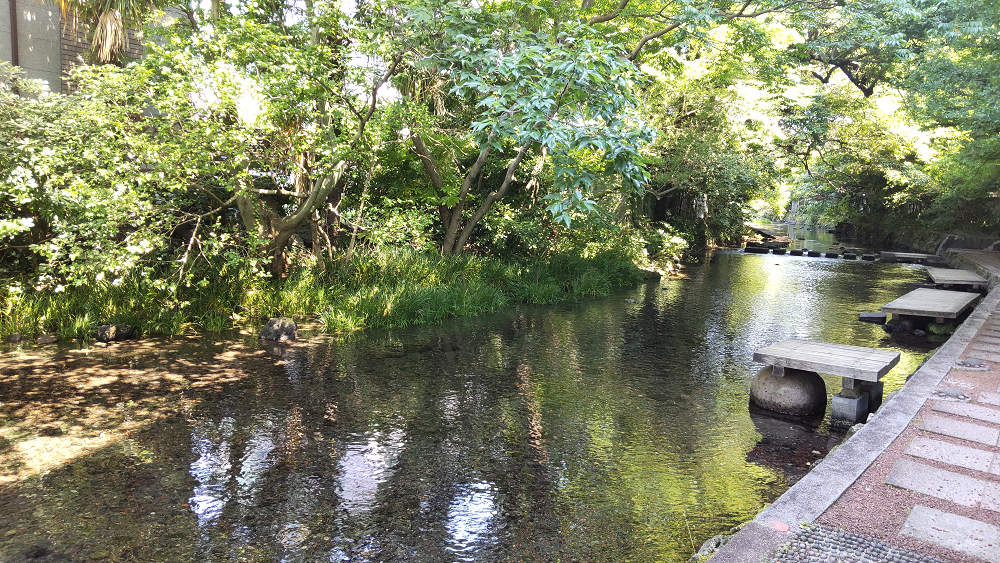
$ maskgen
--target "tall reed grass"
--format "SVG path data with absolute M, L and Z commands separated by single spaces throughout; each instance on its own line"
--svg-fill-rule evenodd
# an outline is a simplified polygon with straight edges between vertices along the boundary
M 315 268 L 299 269 L 282 281 L 270 280 L 251 269 L 204 272 L 204 282 L 172 292 L 152 280 L 136 277 L 123 279 L 119 285 L 100 282 L 59 292 L 8 289 L 0 295 L 0 335 L 54 333 L 63 339 L 89 340 L 100 323 L 126 323 L 137 327 L 144 335 L 177 335 L 201 331 L 216 332 L 258 323 L 263 317 L 280 315 L 319 320 L 328 332 L 349 332 L 371 327 L 399 327 L 440 322 L 450 317 L 480 315 L 517 303 L 548 304 L 608 295 L 613 290 L 634 285 L 642 278 L 631 257 L 611 250 L 588 257 L 561 253 L 538 260 L 507 260 L 478 256 L 445 257 L 408 250 L 382 250 L 358 253 L 328 265 L 324 273 Z

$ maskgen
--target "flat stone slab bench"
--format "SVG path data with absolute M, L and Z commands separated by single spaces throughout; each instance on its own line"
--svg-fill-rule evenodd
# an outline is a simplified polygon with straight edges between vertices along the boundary
M 835 422 L 852 424 L 864 420 L 868 413 L 874 411 L 881 403 L 883 393 L 880 379 L 900 361 L 900 352 L 856 346 L 792 339 L 776 343 L 756 351 L 753 357 L 754 361 L 771 366 L 768 377 L 784 377 L 786 373 L 803 374 L 812 374 L 821 381 L 818 374 L 822 373 L 842 377 L 842 391 L 832 399 L 831 417 Z
M 927 317 L 933 317 L 939 322 L 949 318 L 956 318 L 973 304 L 980 296 L 975 293 L 924 288 L 918 288 L 881 307 L 882 311 L 896 315 L 907 315 Z
M 974 272 L 968 270 L 944 268 L 932 267 L 926 267 L 927 272 L 933 282 L 939 285 L 966 286 L 979 288 L 986 286 L 987 282 L 985 278 Z
M 885 262 L 922 263 L 920 264 L 933 263 L 940 264 L 944 262 L 943 258 L 939 255 L 918 253 L 881 251 L 880 256 L 881 260 Z

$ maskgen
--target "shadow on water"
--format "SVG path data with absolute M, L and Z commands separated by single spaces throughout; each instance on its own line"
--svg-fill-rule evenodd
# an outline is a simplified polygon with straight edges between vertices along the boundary
M 886 347 L 880 327 L 857 322 L 856 315 L 897 297 L 923 274 L 910 266 L 720 253 L 711 263 L 689 269 L 683 277 L 645 285 L 605 300 L 563 307 L 533 308 L 404 331 L 363 333 L 346 340 L 317 340 L 292 347 L 280 358 L 246 350 L 234 354 L 226 370 L 218 368 L 219 347 L 240 350 L 240 342 L 177 347 L 155 361 L 139 358 L 115 378 L 133 378 L 135 387 L 80 392 L 93 374 L 82 366 L 13 368 L 17 358 L 3 360 L 5 463 L 13 464 L 35 438 L 22 415 L 43 402 L 68 439 L 77 433 L 115 436 L 34 473 L 8 468 L 8 483 L 0 486 L 0 546 L 10 559 L 130 559 L 404 561 L 582 559 L 685 560 L 704 540 L 750 518 L 782 492 L 839 439 L 824 423 L 811 427 L 748 413 L 747 392 L 754 349 L 790 336 Z M 100 419 L 92 410 L 131 402 L 133 426 L 77 429 L 71 421 Z M 925 354 L 903 349 L 903 360 L 888 378 L 887 390 L 896 390 Z M 54 393 L 30 395 L 33 384 Z M 62 413 L 59 406 L 76 399 L 76 407 Z M 198 379 L 201 371 L 218 375 L 207 382 Z M 839 384 L 831 378 L 827 391 L 837 393 Z

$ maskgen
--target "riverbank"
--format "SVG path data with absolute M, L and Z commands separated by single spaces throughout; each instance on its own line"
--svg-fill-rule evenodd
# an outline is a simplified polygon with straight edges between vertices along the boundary
M 953 335 L 861 429 L 737 533 L 713 556 L 712 561 L 729 562 L 768 561 L 783 557 L 790 561 L 834 555 L 850 559 L 890 552 L 906 560 L 908 549 L 916 556 L 937 556 L 952 560 L 996 561 L 1000 546 L 1000 463 L 992 464 L 1000 455 L 996 435 L 1000 434 L 1000 388 L 1000 287 L 995 287 Z M 980 261 L 984 268 L 992 271 L 991 261 Z
M 144 336 L 176 336 L 198 332 L 218 333 L 236 328 L 257 329 L 260 318 L 282 316 L 319 322 L 326 333 L 347 333 L 369 328 L 395 328 L 436 323 L 448 318 L 489 314 L 515 304 L 551 304 L 601 297 L 659 275 L 655 268 L 640 269 L 637 257 L 617 250 L 557 253 L 538 258 L 506 259 L 470 255 L 454 257 L 403 250 L 357 253 L 324 269 L 317 267 L 300 269 L 284 280 L 273 281 L 249 271 L 219 271 L 217 282 L 190 287 L 178 287 L 142 278 L 127 278 L 116 283 L 97 282 L 74 288 L 32 290 L 12 284 L 0 305 L 0 339 L 15 335 L 24 340 L 43 334 L 62 340 L 92 341 L 98 324 L 127 324 Z M 675 255 L 664 261 L 662 271 L 673 271 Z

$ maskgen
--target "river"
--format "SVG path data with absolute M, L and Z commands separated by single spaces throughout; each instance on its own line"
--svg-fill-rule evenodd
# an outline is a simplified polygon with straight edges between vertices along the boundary
M 521 307 L 500 314 L 399 331 L 359 333 L 346 339 L 318 338 L 294 345 L 279 358 L 269 354 L 243 363 L 241 375 L 211 387 L 185 384 L 176 407 L 147 425 L 143 409 L 124 407 L 134 426 L 124 438 L 0 487 L 0 544 L 11 559 L 36 553 L 71 558 L 326 561 L 591 560 L 684 561 L 706 539 L 753 517 L 841 439 L 823 419 L 804 424 L 749 413 L 747 388 L 757 366 L 752 363 L 753 350 L 789 336 L 865 346 L 894 347 L 878 326 L 857 322 L 857 316 L 899 296 L 925 276 L 916 266 L 722 251 L 706 264 L 686 268 L 680 277 L 651 282 L 602 300 L 558 307 Z M 902 361 L 886 378 L 886 392 L 897 390 L 926 355 L 926 350 L 902 349 Z M 26 387 L 6 387 L 1 398 L 10 405 Z M 828 393 L 839 391 L 837 378 L 827 379 Z

